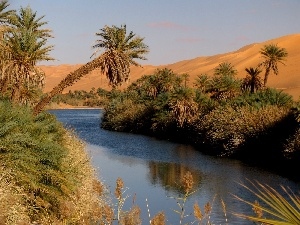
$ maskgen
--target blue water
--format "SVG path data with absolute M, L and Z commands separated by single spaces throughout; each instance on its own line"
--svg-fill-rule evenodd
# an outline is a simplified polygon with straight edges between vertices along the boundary
M 188 170 L 192 173 L 194 180 L 194 187 L 195 193 L 188 198 L 185 208 L 185 217 L 183 223 L 194 222 L 193 206 L 196 201 L 204 213 L 204 206 L 208 201 L 212 206 L 212 212 L 209 219 L 214 224 L 226 224 L 226 218 L 229 224 L 254 224 L 248 221 L 238 218 L 231 213 L 233 212 L 253 215 L 251 207 L 240 201 L 235 199 L 233 195 L 236 195 L 252 202 L 257 199 L 238 183 L 245 183 L 250 186 L 249 181 L 257 181 L 271 186 L 280 191 L 280 185 L 291 188 L 295 193 L 299 194 L 300 184 L 281 176 L 253 167 L 245 165 L 239 161 L 208 156 L 201 153 L 191 146 L 164 141 L 141 135 L 108 131 L 100 128 L 101 119 L 103 111 L 99 109 L 70 109 L 66 110 L 50 110 L 67 128 L 74 129 L 78 136 L 86 142 L 86 149 L 90 156 L 99 178 L 107 185 L 113 196 L 115 186 L 115 182 L 118 177 L 122 178 L 127 188 L 123 196 L 128 196 L 123 210 L 129 210 L 133 204 L 138 204 L 142 211 L 143 224 L 149 224 L 149 209 L 150 217 L 163 210 L 168 220 L 167 224 L 179 224 L 179 214 L 173 210 L 179 210 L 177 202 L 182 193 L 180 189 L 180 179 Z M 221 204 L 221 199 L 226 203 L 226 217 Z

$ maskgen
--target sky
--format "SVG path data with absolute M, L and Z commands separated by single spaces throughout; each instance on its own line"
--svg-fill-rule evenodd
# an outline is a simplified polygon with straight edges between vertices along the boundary
M 94 51 L 92 47 L 98 38 L 95 34 L 106 25 L 111 26 L 120 26 L 126 24 L 128 32 L 132 31 L 137 35 L 145 38 L 144 41 L 149 47 L 150 52 L 146 55 L 147 61 L 138 61 L 143 65 L 165 65 L 202 56 L 209 56 L 234 51 L 248 44 L 263 42 L 272 39 L 291 34 L 300 33 L 300 0 L 9 0 L 10 8 L 18 10 L 22 7 L 30 6 L 36 13 L 38 17 L 45 16 L 42 21 L 49 22 L 44 28 L 50 28 L 54 37 L 48 43 L 55 46 L 50 55 L 57 60 L 49 62 L 40 62 L 44 65 L 75 64 L 87 63 Z

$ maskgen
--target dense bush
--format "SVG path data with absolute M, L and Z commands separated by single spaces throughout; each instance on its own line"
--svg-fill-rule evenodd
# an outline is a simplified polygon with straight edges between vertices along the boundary
M 75 90 L 74 92 L 70 91 L 68 93 L 56 95 L 52 100 L 52 102 L 58 104 L 62 103 L 67 104 L 73 106 L 81 106 L 98 107 L 102 107 L 106 105 L 108 100 L 109 92 L 103 89 L 99 88 L 96 91 L 93 87 L 89 92 L 82 90 Z
M 276 106 L 268 105 L 262 108 L 258 109 L 249 106 L 234 108 L 229 105 L 225 107 L 219 107 L 200 118 L 194 125 L 196 130 L 198 130 L 199 136 L 203 138 L 199 140 L 219 149 L 218 153 L 229 155 L 246 144 L 248 139 L 253 138 L 257 138 L 261 135 L 267 132 L 269 128 L 287 116 L 289 111 L 285 108 Z
M 0 133 L 0 167 L 1 171 L 0 184 L 1 195 L 0 208 L 0 224 L 16 224 L 36 221 L 45 224 L 49 224 L 61 221 L 69 221 L 78 222 L 83 221 L 93 215 L 95 206 L 99 204 L 99 200 L 94 190 L 95 178 L 83 145 L 72 133 L 66 131 L 53 115 L 46 113 L 42 113 L 35 117 L 32 116 L 32 111 L 28 108 L 13 106 L 9 103 L 0 101 L 0 120 L 1 124 Z
M 227 156 L 240 155 L 252 148 L 264 147 L 265 154 L 270 154 L 279 158 L 285 158 L 283 146 L 286 139 L 291 138 L 295 134 L 297 124 L 296 120 L 292 118 L 291 109 L 294 103 L 291 96 L 278 90 L 267 88 L 253 93 L 243 92 L 238 88 L 239 80 L 235 80 L 233 75 L 228 76 L 218 74 L 210 79 L 205 75 L 199 75 L 195 90 L 184 85 L 184 76 L 178 75 L 167 69 L 157 70 L 154 74 L 143 77 L 132 84 L 124 91 L 116 91 L 110 95 L 110 101 L 105 110 L 102 127 L 117 131 L 125 131 L 148 134 L 158 137 L 196 145 L 211 154 Z M 274 148 L 273 153 L 268 148 Z M 254 155 L 258 153 L 253 151 Z

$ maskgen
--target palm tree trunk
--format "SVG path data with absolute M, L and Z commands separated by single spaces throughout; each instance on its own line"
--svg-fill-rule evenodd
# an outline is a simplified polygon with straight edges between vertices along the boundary
M 84 65 L 73 72 L 69 73 L 57 86 L 53 88 L 51 92 L 47 94 L 44 98 L 42 98 L 34 108 L 33 110 L 33 114 L 36 115 L 40 113 L 51 100 L 54 96 L 60 93 L 66 88 L 73 85 L 76 82 L 84 76 L 88 74 L 95 69 L 101 67 L 102 62 L 102 58 L 101 56 Z
M 267 82 L 270 71 L 270 67 L 269 65 L 266 69 L 264 80 L 264 87 L 266 87 Z
M 255 90 L 255 83 L 253 81 L 251 84 L 251 88 L 250 93 L 253 94 Z

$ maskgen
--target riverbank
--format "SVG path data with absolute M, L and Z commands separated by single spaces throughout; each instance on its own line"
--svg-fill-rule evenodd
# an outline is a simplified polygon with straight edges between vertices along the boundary
M 76 106 L 68 104 L 62 103 L 58 103 L 60 104 L 53 102 L 48 105 L 47 106 L 46 108 L 47 110 L 52 109 L 103 109 L 103 107 L 98 107 L 82 106 Z
M 85 150 L 85 144 L 72 132 L 67 130 L 58 122 L 54 116 L 45 112 L 33 117 L 30 108 L 12 105 L 10 103 L 1 101 L 0 104 L 0 119 L 1 123 L 0 134 L 0 152 L 1 156 L 0 161 L 1 168 L 0 185 L 0 224 L 30 224 L 34 223 L 43 224 L 64 224 L 68 223 L 85 224 L 89 224 L 93 220 L 97 221 L 101 216 L 100 210 L 103 203 L 101 200 L 102 190 L 102 185 L 96 177 L 95 171 L 91 165 L 90 159 Z
M 235 201 L 229 193 L 234 194 L 253 202 L 256 198 L 247 194 L 246 190 L 242 190 L 238 183 L 248 180 L 260 182 L 280 190 L 280 185 L 287 186 L 297 193 L 299 188 L 299 184 L 283 176 L 255 167 L 248 166 L 238 160 L 210 156 L 203 154 L 189 145 L 184 145 L 169 141 L 160 140 L 148 136 L 122 132 L 112 132 L 99 128 L 103 111 L 99 110 L 55 110 L 51 111 L 60 121 L 75 129 L 82 139 L 87 142 L 87 150 L 91 156 L 94 167 L 100 171 L 101 178 L 110 189 L 111 198 L 115 200 L 114 193 L 117 178 L 121 177 L 124 183 L 124 197 L 129 196 L 122 210 L 129 211 L 133 203 L 141 207 L 142 224 L 149 224 L 149 218 L 145 201 L 147 197 L 151 217 L 158 212 L 164 211 L 169 224 L 178 224 L 179 219 L 172 209 L 176 209 L 176 202 L 166 196 L 180 197 L 179 182 L 188 170 L 192 173 L 196 191 L 189 199 L 186 205 L 186 213 L 193 213 L 193 205 L 196 201 L 202 206 L 208 202 L 212 203 L 213 209 L 212 220 L 216 223 L 225 224 L 224 214 L 220 202 L 220 197 L 225 201 L 227 212 L 238 212 L 251 214 L 252 210 L 237 200 Z M 231 214 L 228 218 L 228 224 L 249 225 L 248 221 L 238 220 Z M 191 216 L 186 219 L 185 225 L 190 220 L 195 218 Z

